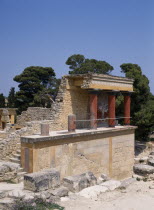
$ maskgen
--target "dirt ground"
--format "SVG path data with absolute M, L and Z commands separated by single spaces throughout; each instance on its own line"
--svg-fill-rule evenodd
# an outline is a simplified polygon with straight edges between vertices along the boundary
M 99 195 L 97 199 L 89 199 L 82 197 L 76 196 L 72 196 L 72 198 L 67 201 L 60 202 L 61 206 L 65 207 L 65 210 L 154 210 L 154 183 L 153 181 L 145 182 L 141 181 L 137 181 L 133 183 L 125 190 L 117 190 L 110 192 L 106 192 Z M 151 186 L 152 187 L 153 185 L 153 189 L 148 188 Z

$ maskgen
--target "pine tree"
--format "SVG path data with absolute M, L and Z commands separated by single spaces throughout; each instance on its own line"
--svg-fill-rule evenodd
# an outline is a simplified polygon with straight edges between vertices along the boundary
M 11 108 L 15 108 L 16 97 L 15 96 L 15 88 L 13 87 L 11 87 L 8 97 L 8 107 Z

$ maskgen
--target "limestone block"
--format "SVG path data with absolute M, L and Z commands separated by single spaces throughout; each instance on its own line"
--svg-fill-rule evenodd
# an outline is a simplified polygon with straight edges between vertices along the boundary
M 68 188 L 71 192 L 78 192 L 85 188 L 95 185 L 97 183 L 97 179 L 96 178 L 93 174 L 92 172 L 88 172 L 83 174 L 73 176 L 65 177 L 63 180 L 63 182 L 64 186 Z
M 12 172 L 16 172 L 20 167 L 20 165 L 15 163 L 9 162 L 7 162 L 3 161 L 5 162 L 0 162 L 0 175 L 3 176 L 5 176 L 3 175 L 9 172 L 11 173 Z
M 84 189 L 78 193 L 78 195 L 83 196 L 83 197 L 93 199 L 91 198 L 95 199 L 102 193 L 106 192 L 107 190 L 108 192 L 108 188 L 104 186 L 96 185 L 94 186 L 92 186 Z
M 62 186 L 62 187 L 56 189 L 49 192 L 52 194 L 52 195 L 60 197 L 68 196 L 68 192 L 69 192 L 67 188 Z
M 149 165 L 137 164 L 135 165 L 134 166 L 134 171 L 135 173 L 141 175 L 139 174 L 143 175 L 152 174 L 154 173 L 154 167 Z
M 134 178 L 129 178 L 124 180 L 121 182 L 121 184 L 119 188 L 121 189 L 125 189 L 131 184 L 137 180 Z
M 107 187 L 108 189 L 108 190 L 112 191 L 119 187 L 120 187 L 121 183 L 120 181 L 114 180 L 110 180 L 108 181 L 107 181 L 101 184 L 101 186 Z
M 58 187 L 60 183 L 60 174 L 57 170 L 53 169 L 48 169 L 40 172 L 37 172 L 25 175 L 24 178 L 24 189 L 26 189 L 32 191 L 37 192 L 50 189 L 53 188 Z

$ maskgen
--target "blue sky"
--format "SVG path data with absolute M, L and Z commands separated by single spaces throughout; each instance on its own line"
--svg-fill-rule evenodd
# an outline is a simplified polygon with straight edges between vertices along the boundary
M 154 61 L 154 4 L 154 0 L 0 0 L 0 93 L 3 93 L 7 96 L 11 87 L 17 87 L 17 83 L 12 80 L 14 76 L 21 73 L 27 66 L 51 66 L 55 71 L 58 78 L 68 73 L 68 67 L 65 63 L 68 57 L 73 54 L 82 54 L 89 58 L 93 58 L 107 61 L 114 67 L 113 74 L 125 76 L 120 73 L 120 65 L 127 62 L 136 63 L 141 66 L 143 73 L 147 76 L 150 81 L 151 92 L 154 93 L 154 69 L 153 71 Z

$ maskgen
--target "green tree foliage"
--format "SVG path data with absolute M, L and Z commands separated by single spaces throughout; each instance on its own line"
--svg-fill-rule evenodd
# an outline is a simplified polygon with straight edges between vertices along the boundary
M 121 68 L 121 72 L 125 73 L 126 77 L 134 79 L 134 92 L 131 97 L 131 109 L 132 123 L 133 125 L 137 125 L 138 127 L 136 134 L 137 134 L 137 138 L 144 140 L 146 140 L 147 139 L 149 134 L 152 129 L 153 124 L 154 120 L 154 98 L 150 92 L 149 84 L 149 80 L 148 79 L 142 72 L 141 68 L 137 64 L 125 63 L 120 66 Z
M 0 108 L 4 108 L 5 106 L 5 98 L 3 94 L 0 94 Z
M 109 74 L 113 69 L 113 68 L 110 64 L 105 61 L 98 60 L 94 59 L 87 59 L 82 55 L 78 54 L 74 54 L 67 59 L 66 64 L 70 66 L 68 67 L 72 70 L 68 72 L 70 73 L 68 74 L 79 74 L 92 73 L 105 74 Z
M 37 104 L 37 100 L 34 100 L 35 96 L 43 91 L 47 90 L 45 89 L 50 89 L 51 91 L 52 96 L 54 96 L 56 88 L 52 86 L 56 85 L 55 84 L 55 74 L 54 70 L 50 67 L 31 66 L 26 68 L 25 68 L 23 72 L 21 74 L 14 77 L 14 81 L 18 82 L 19 83 L 18 88 L 19 86 L 19 90 L 16 94 L 16 99 L 17 97 L 16 104 L 17 108 L 18 106 L 19 112 L 20 112 L 27 109 L 30 106 L 44 106 L 40 103 L 42 102 L 38 103 Z
M 13 87 L 11 87 L 8 97 L 8 105 L 6 105 L 10 108 L 15 108 L 16 101 L 15 92 L 15 88 Z
M 52 103 L 55 99 L 58 92 L 59 87 L 60 83 L 61 80 L 59 79 L 53 78 L 51 82 L 50 83 L 47 88 L 44 88 L 36 94 L 34 96 L 34 104 L 37 104 L 35 105 L 40 106 L 50 108 Z

